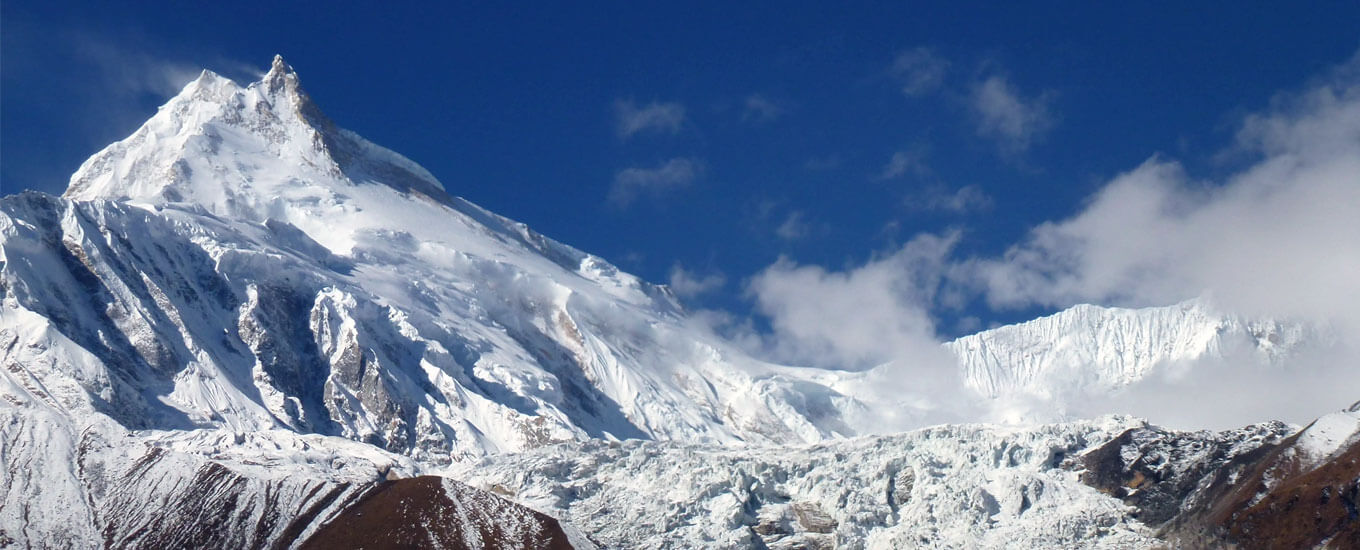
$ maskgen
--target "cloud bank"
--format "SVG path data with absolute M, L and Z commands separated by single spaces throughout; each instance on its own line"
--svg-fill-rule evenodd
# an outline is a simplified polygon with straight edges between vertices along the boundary
M 1250 163 L 1221 181 L 1194 181 L 1177 162 L 1156 156 L 1114 179 L 1090 199 L 1083 211 L 1068 219 L 1040 225 L 1000 258 L 973 260 L 968 267 L 994 306 L 1063 305 L 1078 302 L 1157 305 L 1208 293 L 1219 306 L 1249 316 L 1285 316 L 1346 325 L 1352 333 L 1360 324 L 1360 169 L 1360 81 L 1353 61 L 1325 82 L 1301 93 L 1280 96 L 1269 111 L 1245 118 L 1237 135 L 1236 152 L 1250 157 Z
M 892 254 L 845 271 L 830 271 L 818 266 L 798 265 L 784 257 L 749 280 L 747 288 L 759 312 L 769 319 L 768 351 L 778 359 L 860 371 L 899 358 L 920 358 L 936 356 L 939 348 L 929 306 L 936 301 L 948 253 L 957 237 L 922 235 Z
M 1354 359 L 1360 348 L 1360 60 L 1358 56 L 1300 92 L 1279 95 L 1266 110 L 1243 118 L 1227 157 L 1236 159 L 1235 167 L 1215 179 L 1195 179 L 1177 162 L 1157 154 L 1109 181 L 1071 217 L 1041 224 L 998 257 L 963 257 L 954 252 L 959 235 L 919 235 L 898 249 L 837 271 L 781 259 L 752 278 L 746 288 L 769 328 L 755 339 L 770 358 L 851 369 L 874 368 L 901 378 L 939 379 L 954 360 L 939 354 L 936 317 L 971 299 L 984 300 L 996 309 L 1035 307 L 1061 308 L 1081 303 L 1145 307 L 1204 297 L 1226 313 L 1249 318 L 1272 318 L 1302 322 L 1335 336 L 1334 346 L 1303 352 L 1280 367 L 1242 356 L 1190 366 L 1169 367 L 1111 399 L 1066 396 L 1068 413 L 1130 412 L 1185 425 L 1223 426 L 1273 418 L 1300 422 L 1360 400 L 1360 367 Z M 974 94 L 983 129 L 1022 148 L 1047 124 L 1042 98 L 1021 98 L 1004 79 L 990 78 Z

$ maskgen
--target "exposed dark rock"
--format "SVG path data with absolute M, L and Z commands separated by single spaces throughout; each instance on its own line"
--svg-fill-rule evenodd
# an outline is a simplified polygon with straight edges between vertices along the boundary
M 1159 535 L 1176 548 L 1360 548 L 1360 510 L 1356 505 L 1360 490 L 1360 443 L 1355 444 L 1318 466 L 1307 466 L 1303 461 L 1304 452 L 1298 444 L 1299 433 L 1286 437 L 1282 424 L 1271 423 L 1220 433 L 1178 434 L 1155 428 L 1141 428 L 1128 431 L 1082 457 L 1082 481 L 1137 508 L 1137 517 L 1149 526 L 1159 528 Z
M 483 548 L 488 549 L 513 549 L 528 548 L 568 550 L 573 547 L 556 519 L 459 483 L 434 476 L 423 476 L 380 483 L 320 529 L 301 545 L 302 549 L 364 548 L 369 549 Z
M 1321 465 L 1307 468 L 1301 461 L 1296 436 L 1271 447 L 1253 461 L 1237 461 L 1225 469 L 1234 472 L 1235 476 L 1218 476 L 1210 481 L 1203 490 L 1203 496 L 1165 529 L 1169 540 L 1199 541 L 1215 536 L 1244 549 L 1297 548 L 1360 548 L 1360 512 L 1356 505 L 1360 484 L 1360 443 L 1355 444 Z
M 832 533 L 838 523 L 833 518 L 814 503 L 804 502 L 797 502 L 792 505 L 792 510 L 799 524 L 803 529 L 815 533 Z
M 1262 448 L 1281 440 L 1288 432 L 1288 428 L 1280 423 L 1269 423 L 1237 430 L 1222 432 L 1171 432 L 1158 428 L 1139 428 L 1129 430 L 1102 446 L 1085 454 L 1079 461 L 1084 468 L 1080 478 L 1084 483 L 1125 501 L 1138 509 L 1137 519 L 1150 526 L 1160 526 L 1172 519 L 1182 510 L 1203 479 L 1221 473 L 1223 467 L 1235 459 L 1250 462 L 1264 452 Z
M 911 498 L 911 493 L 914 487 L 915 479 L 915 472 L 912 468 L 908 466 L 897 472 L 893 477 L 889 478 L 888 499 L 891 506 L 895 509 L 909 502 Z

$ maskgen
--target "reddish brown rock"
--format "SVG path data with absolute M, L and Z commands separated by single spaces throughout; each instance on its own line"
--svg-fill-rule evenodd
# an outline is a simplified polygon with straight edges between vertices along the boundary
M 573 547 L 556 519 L 452 480 L 431 476 L 423 476 L 379 483 L 319 529 L 300 546 L 304 549 L 329 550 L 343 548 L 384 549 L 510 549 L 531 548 L 569 550 Z

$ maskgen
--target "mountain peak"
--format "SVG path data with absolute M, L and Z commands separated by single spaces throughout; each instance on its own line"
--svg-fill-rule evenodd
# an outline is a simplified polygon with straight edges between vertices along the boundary
M 198 84 L 202 85 L 203 83 L 214 84 L 228 79 L 208 69 L 203 69 L 198 78 L 194 80 L 191 84 Z
M 405 194 L 414 193 L 443 202 L 450 199 L 438 180 L 414 162 L 336 126 L 303 91 L 296 71 L 280 56 L 275 56 L 267 73 L 260 80 L 243 87 L 206 69 L 130 137 L 109 146 L 86 161 L 72 177 L 65 196 L 78 200 L 107 199 L 153 203 L 194 203 L 217 215 L 257 221 L 294 215 L 309 219 L 343 210 L 339 203 L 355 201 L 354 185 L 377 184 Z
M 281 90 L 286 90 L 296 92 L 300 90 L 298 75 L 294 69 L 284 59 L 281 55 L 275 54 L 270 69 L 262 79 L 261 83 L 269 93 L 276 93 Z
M 210 70 L 204 69 L 197 78 L 186 85 L 176 97 L 170 100 L 169 104 L 173 104 L 200 101 L 216 102 L 240 90 L 239 86 L 233 81 Z

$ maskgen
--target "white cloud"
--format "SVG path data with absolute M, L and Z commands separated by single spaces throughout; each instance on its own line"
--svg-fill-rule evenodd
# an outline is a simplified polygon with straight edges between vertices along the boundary
M 785 108 L 771 100 L 759 94 L 752 94 L 745 99 L 742 120 L 750 122 L 768 122 L 777 119 L 786 112 Z
M 1279 420 L 1303 425 L 1319 416 L 1345 408 L 1360 399 L 1360 371 L 1355 367 L 1356 347 L 1342 346 L 1334 348 L 1306 349 L 1290 357 L 1285 364 L 1272 364 L 1248 353 L 1229 354 L 1225 359 L 1205 359 L 1156 371 L 1150 376 L 1110 396 L 1078 396 L 1069 403 L 1068 413 L 1081 416 L 1115 413 L 1135 415 L 1169 427 L 1185 429 L 1231 429 L 1251 423 Z
M 696 160 L 685 158 L 673 158 L 653 168 L 634 167 L 621 170 L 615 174 L 614 181 L 608 197 L 609 201 L 619 206 L 626 206 L 636 199 L 639 194 L 646 193 L 656 194 L 672 189 L 685 187 L 691 184 L 702 171 L 702 163 Z
M 921 235 L 894 253 L 839 272 L 817 266 L 799 265 L 783 257 L 748 281 L 747 292 L 755 301 L 757 311 L 769 321 L 769 331 L 761 333 L 749 324 L 735 326 L 735 341 L 753 351 L 777 361 L 851 371 L 838 382 L 844 390 L 868 402 L 882 431 L 898 431 L 928 425 L 974 418 L 975 401 L 967 395 L 952 355 L 939 344 L 930 310 L 938 299 L 947 257 L 957 237 Z M 716 321 L 733 324 L 730 318 L 717 317 Z
M 715 271 L 702 275 L 687 270 L 677 263 L 672 268 L 669 275 L 669 287 L 680 297 L 694 297 L 720 289 L 726 284 L 726 277 L 720 272 Z
M 681 104 L 673 102 L 662 103 L 658 102 L 652 102 L 639 108 L 632 100 L 620 100 L 615 103 L 616 131 L 621 138 L 628 138 L 640 132 L 675 133 L 681 129 L 685 116 L 685 109 Z
M 843 272 L 833 272 L 818 266 L 800 266 L 784 257 L 752 278 L 747 289 L 755 301 L 757 310 L 769 319 L 772 332 L 768 342 L 769 352 L 779 359 L 857 370 L 902 358 L 917 359 L 934 356 L 939 350 L 930 313 L 944 270 L 944 262 L 957 237 L 921 235 L 896 252 Z
M 1300 422 L 1359 400 L 1360 372 L 1354 365 L 1360 349 L 1360 106 L 1360 56 L 1304 92 L 1280 96 L 1267 111 L 1244 118 L 1235 148 L 1243 166 L 1217 181 L 1196 181 L 1176 162 L 1156 156 L 1110 181 L 1071 218 L 1041 224 L 999 257 L 958 258 L 954 251 L 955 236 L 919 235 L 896 252 L 840 270 L 796 264 L 783 258 L 754 277 L 747 286 L 759 313 L 769 321 L 768 332 L 744 335 L 746 343 L 757 342 L 772 359 L 858 369 L 892 360 L 891 378 L 922 377 L 926 380 L 949 380 L 942 372 L 953 367 L 952 358 L 940 359 L 935 315 L 978 296 L 998 308 L 1042 306 L 1060 308 L 1079 303 L 1138 306 L 1164 305 L 1203 295 L 1224 312 L 1245 317 L 1295 320 L 1329 331 L 1336 343 L 1303 351 L 1273 366 L 1240 355 L 1168 368 L 1112 397 L 1064 396 L 1069 413 L 1090 415 L 1116 411 L 1140 414 L 1187 427 L 1232 425 L 1274 417 Z
M 893 154 L 877 176 L 879 180 L 895 179 L 908 174 L 923 175 L 928 172 L 928 168 L 924 161 L 924 154 L 920 151 L 898 151 Z
M 908 96 L 918 96 L 932 92 L 939 88 L 942 84 L 949 65 L 947 61 L 936 55 L 931 49 L 922 47 L 906 51 L 898 55 L 890 69 L 890 73 L 901 82 L 903 93 Z
M 1060 304 L 1081 301 L 1134 303 L 1166 303 L 1208 292 L 1219 305 L 1250 315 L 1285 315 L 1332 322 L 1345 320 L 1360 329 L 1360 284 L 1355 283 L 1360 272 L 1360 79 L 1330 82 L 1307 92 L 1279 99 L 1272 111 L 1248 117 L 1239 133 L 1239 147 L 1257 156 L 1253 163 L 1219 183 L 1192 181 L 1176 163 L 1156 156 L 1117 178 L 1096 194 L 1082 212 L 1064 221 L 1043 224 L 1001 258 L 976 263 L 990 298 L 995 305 Z
M 1207 361 L 1159 373 L 1108 399 L 1076 401 L 1075 413 L 1125 412 L 1184 427 L 1221 427 L 1274 418 L 1300 422 L 1360 400 L 1360 370 L 1353 365 L 1360 346 L 1360 142 L 1360 63 L 1358 58 L 1303 93 L 1281 95 L 1266 112 L 1245 117 L 1234 152 L 1249 159 L 1243 167 L 1219 181 L 1196 181 L 1176 162 L 1155 156 L 1105 185 L 1076 216 L 1040 225 L 1000 258 L 970 260 L 961 266 L 995 306 L 1063 306 L 1083 302 L 1141 306 L 1166 304 L 1197 296 L 1208 296 L 1216 307 L 1236 315 L 1294 320 L 1328 331 L 1337 341 L 1319 349 L 1307 349 L 1279 364 L 1269 365 L 1250 355 Z
M 1053 117 L 1050 111 L 1051 94 L 1043 94 L 1033 97 L 1025 97 L 1003 76 L 993 75 L 975 85 L 970 100 L 970 104 L 977 118 L 977 131 L 981 135 L 998 140 L 1005 152 L 1016 153 L 1024 151 L 1038 138 L 1053 126 Z

